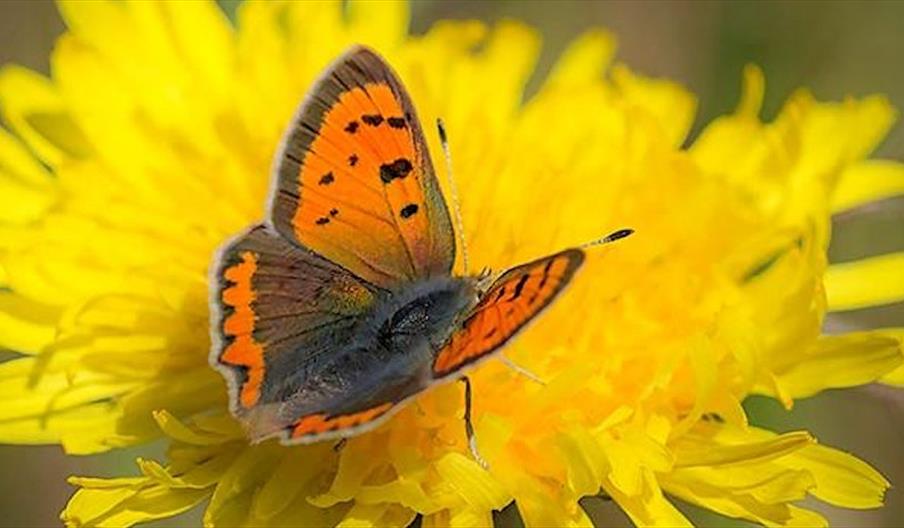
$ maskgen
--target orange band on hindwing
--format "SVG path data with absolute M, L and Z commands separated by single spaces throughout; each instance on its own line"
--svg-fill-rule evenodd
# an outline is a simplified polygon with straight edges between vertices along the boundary
M 293 427 L 291 434 L 292 438 L 297 438 L 302 436 L 320 434 L 331 431 L 346 429 L 364 424 L 372 421 L 384 414 L 394 405 L 391 403 L 385 403 L 376 407 L 355 413 L 351 414 L 334 416 L 329 416 L 325 414 L 315 414 L 302 417 Z
M 260 397 L 260 391 L 264 376 L 263 346 L 256 342 L 253 335 L 256 315 L 253 306 L 256 297 L 252 284 L 252 279 L 257 269 L 257 256 L 248 250 L 240 254 L 241 262 L 227 268 L 223 272 L 224 278 L 233 284 L 222 292 L 222 300 L 225 305 L 230 307 L 234 310 L 223 322 L 223 333 L 231 340 L 220 357 L 221 362 L 246 368 L 246 379 L 240 386 L 239 401 L 243 407 L 249 408 L 256 404 Z

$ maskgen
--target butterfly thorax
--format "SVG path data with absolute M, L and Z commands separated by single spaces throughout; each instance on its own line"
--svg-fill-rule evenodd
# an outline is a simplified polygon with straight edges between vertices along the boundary
M 428 357 L 432 359 L 467 313 L 478 301 L 477 282 L 470 277 L 436 277 L 403 286 L 375 307 L 372 320 L 368 323 L 376 332 L 376 339 L 380 347 L 386 349 L 391 355 L 424 354 L 429 352 Z

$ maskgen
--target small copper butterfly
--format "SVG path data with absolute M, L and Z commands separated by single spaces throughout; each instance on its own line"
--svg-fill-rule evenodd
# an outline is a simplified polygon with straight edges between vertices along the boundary
M 408 94 L 388 64 L 372 50 L 358 46 L 346 53 L 324 72 L 299 108 L 277 154 L 267 219 L 228 242 L 218 253 L 212 269 L 212 363 L 230 383 L 230 410 L 245 426 L 253 442 L 276 436 L 286 445 L 347 437 L 366 431 L 384 421 L 409 398 L 439 383 L 464 376 L 462 370 L 496 351 L 545 308 L 569 282 L 585 258 L 581 248 L 568 249 L 510 269 L 490 284 L 486 276 L 452 276 L 456 247 L 449 211 L 439 188 L 423 132 Z M 621 238 L 627 231 L 607 237 Z

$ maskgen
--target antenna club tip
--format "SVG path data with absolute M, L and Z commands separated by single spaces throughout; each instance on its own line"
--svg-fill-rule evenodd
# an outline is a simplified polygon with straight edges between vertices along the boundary
M 581 248 L 588 248 L 608 244 L 627 237 L 634 233 L 633 229 L 626 228 L 615 231 L 604 237 L 582 245 Z
M 613 241 L 628 237 L 634 233 L 634 229 L 627 228 L 616 231 L 612 233 L 606 237 L 608 241 Z

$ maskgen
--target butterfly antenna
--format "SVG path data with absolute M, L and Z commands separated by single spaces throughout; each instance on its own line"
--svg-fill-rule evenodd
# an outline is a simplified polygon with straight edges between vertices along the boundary
M 468 256 L 466 243 L 464 233 L 463 224 L 457 187 L 455 180 L 453 176 L 451 152 L 449 148 L 446 132 L 442 119 L 437 118 L 437 126 L 446 164 L 446 171 L 452 200 L 452 204 L 462 257 L 462 261 L 465 275 L 468 273 Z
M 580 245 L 579 248 L 584 249 L 607 244 L 627 237 L 634 233 L 634 229 L 621 229 L 601 238 Z

